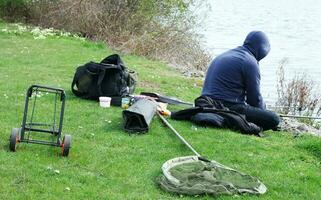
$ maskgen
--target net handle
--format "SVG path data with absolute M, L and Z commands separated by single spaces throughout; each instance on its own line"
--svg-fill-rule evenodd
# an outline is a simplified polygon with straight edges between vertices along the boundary
M 175 130 L 173 126 L 171 126 L 171 124 L 162 116 L 160 112 L 157 111 L 157 113 L 158 115 L 165 124 L 168 128 L 169 127 L 180 140 L 183 143 L 200 159 L 207 160 L 208 162 L 208 160 L 203 158 L 187 141 Z

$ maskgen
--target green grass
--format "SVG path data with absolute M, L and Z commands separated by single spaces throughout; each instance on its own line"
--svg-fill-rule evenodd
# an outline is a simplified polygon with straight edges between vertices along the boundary
M 73 38 L 52 36 L 36 40 L 30 33 L 9 33 L 1 31 L 8 25 L 0 22 L 0 129 L 0 199 L 195 199 L 191 197 L 174 195 L 163 191 L 155 184 L 155 179 L 161 172 L 160 168 L 167 159 L 193 154 L 176 139 L 169 129 L 163 126 L 159 119 L 155 117 L 147 134 L 130 136 L 122 130 L 122 109 L 117 107 L 105 109 L 99 107 L 97 102 L 77 98 L 70 92 L 70 86 L 76 67 L 91 60 L 98 61 L 115 52 L 101 43 L 96 43 Z M 227 130 L 199 127 L 189 122 L 170 120 L 173 126 L 204 156 L 241 171 L 257 177 L 268 187 L 268 192 L 261 196 L 240 195 L 237 199 L 321 199 L 321 139 L 306 135 L 295 139 L 289 134 L 281 132 L 267 132 L 268 137 L 260 138 L 240 134 Z M 12 128 L 21 126 L 26 90 L 32 84 L 40 84 L 65 88 L 67 95 L 63 132 L 72 135 L 72 147 L 69 158 L 60 157 L 60 148 L 20 143 L 16 153 L 8 152 L 8 139 Z M 199 95 L 201 90 L 198 80 L 181 77 L 179 73 L 162 63 L 131 55 L 121 55 L 128 67 L 138 72 L 138 86 L 136 92 L 151 91 L 178 97 L 186 101 L 191 101 Z M 235 197 L 223 196 L 215 199 L 234 199 Z M 196 199 L 212 199 L 208 195 Z

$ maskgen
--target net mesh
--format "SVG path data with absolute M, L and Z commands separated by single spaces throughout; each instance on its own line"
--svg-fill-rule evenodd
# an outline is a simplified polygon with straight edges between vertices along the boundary
M 180 194 L 193 195 L 207 194 L 210 195 L 229 195 L 246 193 L 255 194 L 261 194 L 265 193 L 267 189 L 264 184 L 260 182 L 257 178 L 247 175 L 225 166 L 215 161 L 207 162 L 199 161 L 197 156 L 190 156 L 186 157 L 181 157 L 169 160 L 163 164 L 162 168 L 163 174 L 158 177 L 157 181 L 162 189 L 166 190 L 166 191 Z

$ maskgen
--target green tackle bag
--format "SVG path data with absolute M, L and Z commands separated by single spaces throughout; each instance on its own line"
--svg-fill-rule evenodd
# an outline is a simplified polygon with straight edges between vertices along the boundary
M 149 126 L 152 120 L 152 119 L 156 113 L 157 103 L 153 101 L 146 99 L 140 99 L 137 101 L 127 109 L 123 111 L 124 129 L 126 131 L 132 133 L 139 133 L 146 132 L 149 130 Z

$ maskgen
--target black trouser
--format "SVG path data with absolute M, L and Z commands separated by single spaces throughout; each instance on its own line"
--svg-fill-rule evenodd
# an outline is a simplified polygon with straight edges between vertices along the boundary
M 195 101 L 195 106 L 204 107 L 213 107 L 219 109 L 224 109 L 224 107 L 226 107 L 230 110 L 234 111 L 240 114 L 245 115 L 246 120 L 255 124 L 263 128 L 263 130 L 277 130 L 277 127 L 280 121 L 280 120 L 279 116 L 275 113 L 274 112 L 258 108 L 249 105 L 241 104 L 237 104 L 219 100 L 211 99 L 210 97 L 206 96 L 199 96 Z
M 235 104 L 227 102 L 222 102 L 223 104 L 231 110 L 245 115 L 247 121 L 251 122 L 263 128 L 263 130 L 270 130 L 268 129 L 276 130 L 280 120 L 279 116 L 275 113 L 274 112 L 255 107 L 249 105 L 239 104 Z

